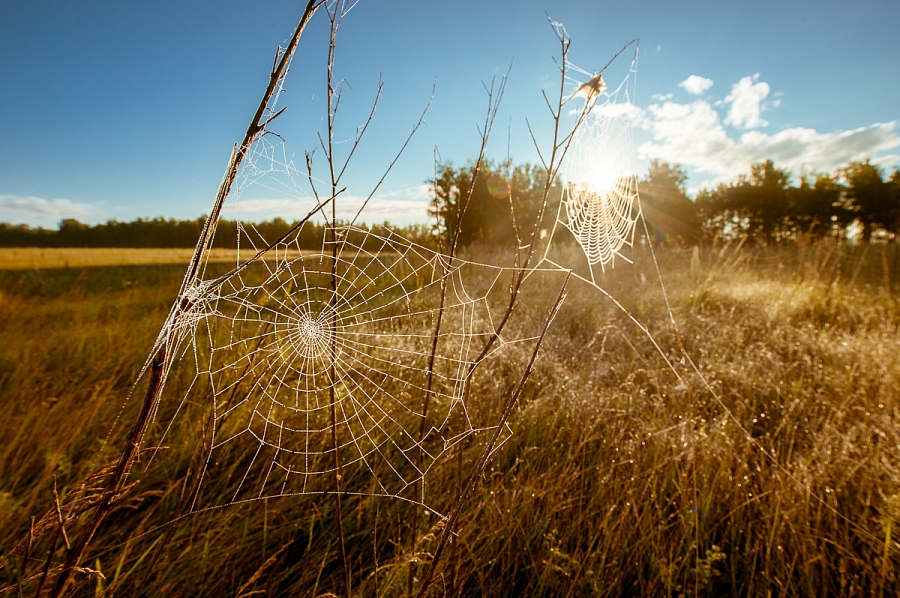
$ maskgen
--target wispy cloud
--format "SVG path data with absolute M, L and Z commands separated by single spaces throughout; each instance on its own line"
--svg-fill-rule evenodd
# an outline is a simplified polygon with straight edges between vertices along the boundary
M 378 194 L 371 198 L 359 218 L 358 222 L 378 223 L 389 221 L 394 224 L 404 224 L 427 221 L 427 211 L 430 201 L 430 189 L 428 185 L 418 185 Z M 230 216 L 253 220 L 267 219 L 279 217 L 289 220 L 305 217 L 315 206 L 315 201 L 309 198 L 257 198 L 253 199 L 242 199 L 236 202 L 226 204 L 225 210 Z M 338 219 L 349 220 L 355 217 L 365 201 L 365 197 L 357 197 L 345 194 L 338 197 L 336 211 Z M 329 205 L 327 209 L 329 215 L 331 209 Z
M 761 103 L 768 95 L 770 91 L 769 85 L 764 82 L 756 82 L 759 78 L 759 72 L 750 77 L 744 77 L 732 87 L 732 91 L 725 99 L 725 103 L 730 104 L 729 112 L 725 120 L 725 124 L 750 129 L 770 124 L 760 117 L 762 108 Z
M 689 93 L 695 95 L 699 95 L 713 86 L 713 80 L 711 79 L 696 75 L 691 75 L 685 80 L 678 84 L 682 88 Z
M 46 199 L 34 196 L 28 196 L 0 194 L 0 221 L 18 223 L 26 223 L 38 225 L 54 224 L 58 221 L 65 218 L 81 218 L 89 216 L 94 212 L 93 208 L 88 204 L 73 202 L 67 199 Z
M 900 158 L 894 150 L 900 146 L 897 122 L 877 123 L 849 130 L 824 133 L 810 128 L 794 127 L 771 133 L 753 129 L 733 136 L 725 126 L 731 124 L 745 128 L 765 126 L 760 114 L 771 89 L 756 76 L 742 78 L 732 89 L 724 102 L 699 100 L 688 103 L 668 101 L 655 103 L 633 115 L 635 123 L 652 137 L 638 147 L 639 157 L 659 159 L 684 165 L 700 175 L 708 175 L 704 180 L 692 181 L 692 187 L 697 188 L 734 180 L 738 175 L 749 172 L 750 164 L 771 158 L 778 166 L 796 172 L 807 170 L 831 172 L 850 161 L 869 159 L 886 166 L 896 163 Z M 773 101 L 768 108 L 777 108 Z

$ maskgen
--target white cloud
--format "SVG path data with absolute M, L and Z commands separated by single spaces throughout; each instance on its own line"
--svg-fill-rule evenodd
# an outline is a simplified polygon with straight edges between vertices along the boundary
M 666 101 L 671 99 L 674 97 L 672 93 L 668 93 L 666 94 L 654 94 L 651 96 L 653 100 L 658 101 Z
M 748 131 L 738 136 L 731 136 L 724 125 L 732 123 L 748 126 L 762 122 L 759 117 L 760 101 L 768 95 L 769 85 L 746 76 L 733 89 L 727 100 L 728 112 L 723 121 L 715 103 L 699 100 L 685 104 L 670 101 L 653 104 L 636 116 L 634 122 L 651 135 L 651 139 L 641 144 L 638 149 L 639 158 L 653 158 L 681 164 L 701 175 L 710 175 L 699 181 L 692 181 L 692 189 L 733 180 L 739 175 L 747 173 L 751 164 L 771 158 L 778 166 L 796 173 L 802 169 L 830 172 L 850 161 L 869 159 L 886 166 L 896 163 L 900 156 L 889 151 L 900 147 L 900 136 L 897 132 L 897 122 L 878 123 L 850 130 L 822 133 L 810 128 L 792 127 L 771 134 L 756 130 Z
M 713 86 L 713 80 L 696 75 L 691 75 L 685 80 L 678 84 L 681 87 L 691 94 L 695 95 L 699 95 L 708 89 Z
M 73 202 L 67 199 L 53 199 L 49 200 L 33 196 L 27 196 L 0 194 L 0 221 L 19 223 L 25 222 L 38 225 L 54 224 L 58 221 L 65 218 L 78 218 L 88 216 L 93 212 L 92 207 L 87 204 Z
M 419 185 L 378 194 L 371 198 L 357 222 L 378 223 L 389 221 L 393 224 L 403 225 L 427 220 L 427 211 L 430 201 L 430 189 L 428 185 Z M 315 201 L 310 198 L 256 198 L 254 199 L 242 199 L 235 203 L 227 203 L 225 209 L 231 218 L 236 216 L 254 221 L 279 217 L 289 220 L 304 218 L 315 205 Z M 355 197 L 345 193 L 338 197 L 336 213 L 339 219 L 350 220 L 354 218 L 365 201 L 365 197 Z M 330 205 L 326 208 L 330 216 Z
M 656 158 L 697 168 L 702 171 L 709 168 L 718 173 L 721 169 L 719 162 L 720 156 L 733 150 L 734 141 L 730 139 L 720 122 L 719 115 L 709 103 L 698 100 L 690 104 L 681 104 L 673 102 L 651 105 L 648 109 L 643 126 L 651 132 L 654 140 L 643 143 L 638 149 L 639 157 Z
M 731 104 L 729 113 L 724 122 L 729 125 L 745 128 L 755 128 L 761 126 L 767 126 L 768 122 L 760 117 L 762 100 L 766 98 L 770 91 L 769 85 L 764 82 L 755 83 L 759 77 L 759 72 L 750 77 L 744 77 L 732 87 L 732 92 L 725 98 L 725 102 Z

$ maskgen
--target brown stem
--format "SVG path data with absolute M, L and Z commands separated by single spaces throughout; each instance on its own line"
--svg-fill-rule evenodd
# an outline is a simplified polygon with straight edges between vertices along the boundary
M 17 591 L 19 598 L 22 598 L 23 594 L 22 582 L 25 575 L 25 571 L 27 567 L 34 538 L 34 527 L 35 519 L 33 515 L 30 522 L 28 541 L 27 541 L 17 583 Z
M 162 386 L 167 355 L 166 344 L 159 349 L 152 362 L 150 382 L 138 417 L 134 423 L 104 495 L 95 508 L 92 518 L 68 553 L 65 565 L 53 589 L 51 596 L 57 598 L 63 595 L 70 579 L 72 571 L 77 567 L 91 539 L 112 507 L 123 485 L 134 455 L 139 446 L 150 415 L 157 400 Z
M 416 598 L 422 598 L 432 580 L 444 549 L 466 501 L 470 495 L 477 480 L 481 475 L 499 437 L 509 418 L 518 399 L 521 395 L 527 381 L 534 369 L 534 365 L 546 334 L 565 298 L 565 290 L 570 276 L 567 276 L 555 302 L 549 312 L 541 333 L 535 344 L 534 350 L 527 366 L 514 392 L 510 395 L 499 422 L 489 442 L 483 451 L 479 460 L 462 493 L 458 499 L 443 531 L 440 543 L 435 553 L 431 564 Z
M 44 585 L 46 583 L 51 566 L 53 557 L 56 551 L 60 535 L 58 531 L 54 536 L 42 574 L 35 594 L 36 598 L 39 598 L 42 593 Z
M 331 202 L 331 239 L 332 249 L 331 272 L 331 303 L 332 315 L 330 325 L 331 331 L 329 378 L 329 394 L 334 476 L 334 496 L 338 533 L 338 541 L 344 586 L 344 595 L 350 598 L 351 584 L 343 526 L 341 494 L 341 466 L 337 433 L 336 398 L 336 368 L 337 348 L 336 344 L 338 299 L 337 280 L 337 263 L 339 252 L 339 241 L 337 236 L 336 201 Z M 327 145 L 322 143 L 328 164 L 332 192 L 332 196 L 336 195 L 338 183 L 343 170 L 337 172 L 333 145 L 335 120 L 341 97 L 342 84 L 337 90 L 334 85 L 334 70 L 336 38 L 346 7 L 343 1 L 339 1 L 333 8 L 333 13 L 326 4 L 326 10 L 330 23 L 330 34 L 327 61 Z M 354 148 L 359 141 L 358 136 Z M 378 96 L 381 90 L 379 85 Z M 370 113 L 369 120 L 373 117 Z
M 153 410 L 156 405 L 168 371 L 168 348 L 174 339 L 171 328 L 165 342 L 154 347 L 155 355 L 151 356 L 151 375 L 146 394 L 139 415 L 132 428 L 102 499 L 97 504 L 93 516 L 67 555 L 66 562 L 53 589 L 52 598 L 58 598 L 65 593 L 73 571 L 83 556 L 91 539 L 110 510 L 122 487 Z M 233 153 L 210 214 L 206 222 L 186 273 L 179 298 L 173 306 L 167 325 L 171 324 L 183 310 L 189 307 L 186 292 L 196 279 L 203 254 L 210 245 L 219 219 L 224 201 L 229 193 L 241 162 L 252 144 L 272 118 L 264 120 L 268 106 L 278 85 L 285 75 L 287 67 L 306 25 L 321 4 L 321 0 L 309 0 L 292 38 L 271 72 L 269 82 L 262 99 L 240 145 Z
M 571 131 L 560 140 L 560 127 L 563 107 L 565 103 L 564 92 L 565 88 L 567 57 L 571 42 L 564 30 L 553 28 L 561 45 L 560 84 L 556 110 L 551 109 L 553 120 L 553 136 L 548 160 L 540 156 L 546 172 L 546 177 L 541 202 L 541 206 L 535 219 L 524 257 L 520 254 L 521 244 L 517 250 L 517 265 L 519 269 L 510 284 L 509 301 L 507 308 L 491 336 L 486 342 L 480 354 L 469 367 L 462 394 L 464 405 L 468 400 L 475 369 L 490 352 L 494 345 L 498 341 L 518 302 L 519 292 L 526 277 L 530 272 L 528 268 L 535 251 L 536 242 L 544 217 L 551 189 L 577 130 L 585 121 L 592 106 L 587 102 Z M 439 551 L 435 553 L 429 573 L 418 595 L 422 596 L 426 585 L 430 581 L 447 538 L 455 532 L 456 518 L 452 516 L 446 527 Z M 458 513 L 474 482 L 471 477 L 469 483 L 457 503 L 455 511 Z M 530 373 L 531 363 L 523 378 L 522 385 Z M 487 458 L 485 452 L 478 466 L 483 467 L 483 461 Z M 532 134 L 532 139 L 540 152 L 536 139 Z M 540 345 L 539 340 L 532 362 Z M 554 309 L 558 308 L 560 299 Z M 507 416 L 505 411 L 503 422 Z
M 476 180 L 483 166 L 488 143 L 497 112 L 505 90 L 505 86 L 510 70 L 501 79 L 496 100 L 494 98 L 494 80 L 487 91 L 488 104 L 484 126 L 482 130 L 479 154 L 473 169 L 470 185 L 463 201 L 459 202 L 457 206 L 456 225 L 447 255 L 448 259 L 446 267 L 441 259 L 439 263 L 443 271 L 440 288 L 440 299 L 428 363 L 425 395 L 422 408 L 418 441 L 419 445 L 415 459 L 416 471 L 421 471 L 423 452 L 422 445 L 428 432 L 427 417 L 431 398 L 433 394 L 434 368 L 444 312 L 446 297 L 448 271 L 452 268 L 458 245 L 462 221 L 474 192 Z M 407 582 L 407 594 L 412 595 L 416 564 L 415 560 L 419 520 L 419 509 L 417 504 L 414 508 L 411 530 L 411 539 L 413 558 L 410 563 Z M 414 502 L 423 500 L 421 479 L 417 478 L 414 484 Z M 435 188 L 437 177 L 435 173 Z

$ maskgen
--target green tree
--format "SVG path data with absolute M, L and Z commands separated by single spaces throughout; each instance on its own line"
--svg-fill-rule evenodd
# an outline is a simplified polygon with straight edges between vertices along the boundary
M 720 185 L 716 190 L 701 192 L 696 200 L 704 222 L 703 228 L 707 234 L 718 234 L 727 236 L 748 235 L 762 242 L 771 242 L 792 232 L 788 196 L 791 175 L 788 171 L 777 168 L 771 160 L 751 165 L 751 174 L 740 176 L 737 182 L 729 185 Z
M 640 181 L 639 188 L 643 216 L 662 242 L 681 242 L 691 245 L 697 242 L 700 232 L 697 206 L 686 194 L 685 185 L 687 178 L 687 173 L 681 165 L 652 159 L 646 177 Z
M 750 226 L 751 232 L 764 238 L 768 242 L 775 240 L 779 234 L 790 229 L 788 218 L 789 214 L 788 193 L 791 175 L 787 170 L 776 168 L 772 160 L 751 165 L 750 177 L 740 185 L 740 196 L 746 211 L 750 216 Z
M 893 208 L 893 213 L 889 230 L 896 235 L 900 234 L 900 169 L 895 167 L 889 182 Z
M 795 233 L 808 233 L 818 237 L 836 234 L 844 229 L 852 219 L 852 212 L 846 208 L 845 196 L 846 188 L 830 175 L 820 173 L 801 175 L 799 186 L 788 188 L 788 200 L 789 217 Z
M 863 162 L 852 162 L 840 172 L 847 184 L 847 195 L 851 208 L 855 212 L 855 216 L 862 226 L 862 235 L 864 240 L 868 241 L 875 230 L 882 228 L 892 232 L 897 232 L 896 223 L 896 216 L 898 209 L 898 199 L 891 182 L 883 180 L 883 170 L 867 160 Z
M 435 195 L 428 213 L 436 219 L 436 232 L 446 239 L 451 238 L 459 226 L 459 245 L 464 246 L 479 243 L 501 246 L 515 246 L 517 227 L 522 237 L 531 232 L 524 228 L 532 225 L 540 209 L 547 172 L 536 166 L 527 164 L 513 167 L 509 163 L 497 164 L 486 162 L 482 167 L 473 189 L 471 165 L 455 169 L 452 164 L 445 164 L 439 169 L 436 179 L 428 181 Z M 561 185 L 556 180 L 552 186 L 549 197 L 552 203 L 548 208 L 548 215 L 552 216 L 561 195 Z M 472 192 L 461 223 L 458 217 L 459 212 L 469 194 L 471 188 Z

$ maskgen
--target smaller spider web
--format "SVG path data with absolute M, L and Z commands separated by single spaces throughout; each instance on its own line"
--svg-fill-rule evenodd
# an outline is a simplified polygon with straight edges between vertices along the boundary
M 636 53 L 626 75 L 614 90 L 607 91 L 604 83 L 589 113 L 574 136 L 564 171 L 564 183 L 558 223 L 570 231 L 581 248 L 590 266 L 600 265 L 602 271 L 608 266 L 612 267 L 617 257 L 628 260 L 623 251 L 633 245 L 636 222 L 640 215 L 637 179 L 637 167 L 633 148 L 632 123 L 637 111 L 631 101 L 636 70 Z M 568 65 L 574 70 L 588 74 L 572 65 Z M 599 75 L 594 75 L 592 81 L 598 80 Z

